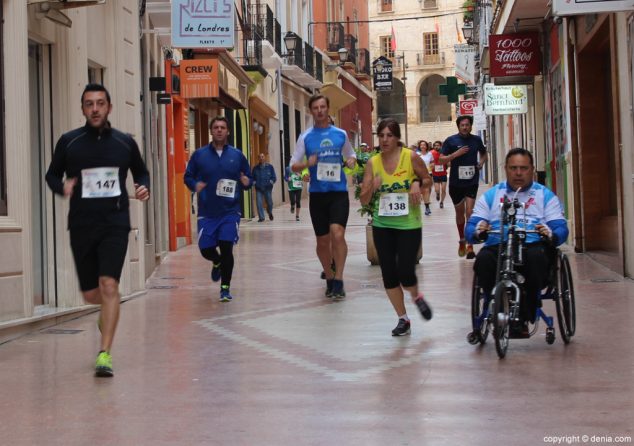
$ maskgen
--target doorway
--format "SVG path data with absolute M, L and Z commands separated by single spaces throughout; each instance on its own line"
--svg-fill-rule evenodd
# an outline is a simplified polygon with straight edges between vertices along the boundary
M 601 263 L 623 275 L 621 208 L 620 157 L 617 143 L 614 108 L 615 104 L 614 80 L 611 73 L 615 70 L 610 41 L 610 22 L 606 19 L 592 38 L 578 53 L 578 89 L 583 92 L 579 99 L 580 111 L 579 117 L 580 175 L 582 185 L 583 241 L 584 250 Z M 613 70 L 605 69 L 612 66 Z
M 31 221 L 33 306 L 56 305 L 54 258 L 55 242 L 54 236 L 52 194 L 46 186 L 44 179 L 46 170 L 52 156 L 51 124 L 50 51 L 49 46 L 29 40 L 28 47 L 29 79 L 30 146 L 31 180 Z

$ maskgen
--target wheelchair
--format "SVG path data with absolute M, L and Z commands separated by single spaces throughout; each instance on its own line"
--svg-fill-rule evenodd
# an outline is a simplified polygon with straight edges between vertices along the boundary
M 513 328 L 522 326 L 524 321 L 520 317 L 520 300 L 526 296 L 523 285 L 525 279 L 521 273 L 517 271 L 517 266 L 523 265 L 523 252 L 527 233 L 536 231 L 527 230 L 518 223 L 516 217 L 519 210 L 525 211 L 525 206 L 515 198 L 511 201 L 507 197 L 501 205 L 501 230 L 488 233 L 499 233 L 501 241 L 507 241 L 499 244 L 498 253 L 498 265 L 495 285 L 490 295 L 479 286 L 477 277 L 474 273 L 471 300 L 471 312 L 472 330 L 467 336 L 467 341 L 473 345 L 484 345 L 491 331 L 493 336 L 497 353 L 500 358 L 505 358 L 510 339 L 532 337 L 537 331 L 540 320 L 546 324 L 546 341 L 549 345 L 555 342 L 554 318 L 546 314 L 542 309 L 542 301 L 547 300 L 554 300 L 559 330 L 563 343 L 568 344 L 575 333 L 576 323 L 575 296 L 570 264 L 566 255 L 554 246 L 552 248 L 553 263 L 549 276 L 548 285 L 540 293 L 533 325 L 527 336 L 517 336 Z

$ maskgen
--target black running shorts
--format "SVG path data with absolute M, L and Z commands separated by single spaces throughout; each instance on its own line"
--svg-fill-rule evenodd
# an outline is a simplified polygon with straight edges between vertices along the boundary
M 454 205 L 458 205 L 466 198 L 470 198 L 475 200 L 477 196 L 478 184 L 464 187 L 458 187 L 449 185 L 449 194 L 451 198 Z
M 316 192 L 310 193 L 309 200 L 309 209 L 314 231 L 316 236 L 323 236 L 329 233 L 331 224 L 339 224 L 345 228 L 347 224 L 349 213 L 349 202 L 348 191 L 344 192 Z
M 70 230 L 70 239 L 71 247 L 79 280 L 81 291 L 88 291 L 99 287 L 99 277 L 105 276 L 113 278 L 119 282 L 127 250 L 129 232 L 128 228 L 116 226 L 98 226 L 89 228 L 75 228 Z

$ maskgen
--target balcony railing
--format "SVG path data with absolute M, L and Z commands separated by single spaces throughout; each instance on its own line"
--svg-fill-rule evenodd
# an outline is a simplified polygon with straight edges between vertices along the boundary
M 362 74 L 371 75 L 370 68 L 370 52 L 366 49 L 358 49 L 356 57 L 356 72 Z
M 416 59 L 417 65 L 421 66 L 428 65 L 445 65 L 445 52 L 441 52 L 436 54 L 432 54 L 416 53 Z
M 247 16 L 247 22 L 249 25 L 249 29 L 256 32 L 258 36 L 267 41 L 273 46 L 278 54 L 281 54 L 281 28 L 278 21 L 274 17 L 273 12 L 267 4 L 254 4 L 249 8 Z
M 344 29 L 343 24 L 339 23 L 329 23 L 327 26 L 328 37 L 328 41 L 327 52 L 337 52 L 339 49 L 344 47 Z
M 357 48 L 356 49 L 357 43 L 357 38 L 350 34 L 346 34 L 344 40 L 344 45 L 348 50 L 348 60 L 346 61 L 356 64 Z
M 323 83 L 323 59 L 321 53 L 317 52 L 315 52 L 315 76 L 314 76 L 318 81 Z
M 314 48 L 306 42 L 304 44 L 304 68 L 305 72 L 315 78 L 314 59 Z

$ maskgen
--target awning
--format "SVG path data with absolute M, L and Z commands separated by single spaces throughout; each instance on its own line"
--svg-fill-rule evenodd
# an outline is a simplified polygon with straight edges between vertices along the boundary
M 230 95 L 222 86 L 219 86 L 219 96 L 216 98 L 212 98 L 212 100 L 222 105 L 223 107 L 235 110 L 242 109 L 246 109 L 246 106 L 242 104 L 239 100 Z
M 330 102 L 330 111 L 333 113 L 338 111 L 350 104 L 356 101 L 355 97 L 334 83 L 325 83 L 320 90 L 320 93 L 327 97 Z

